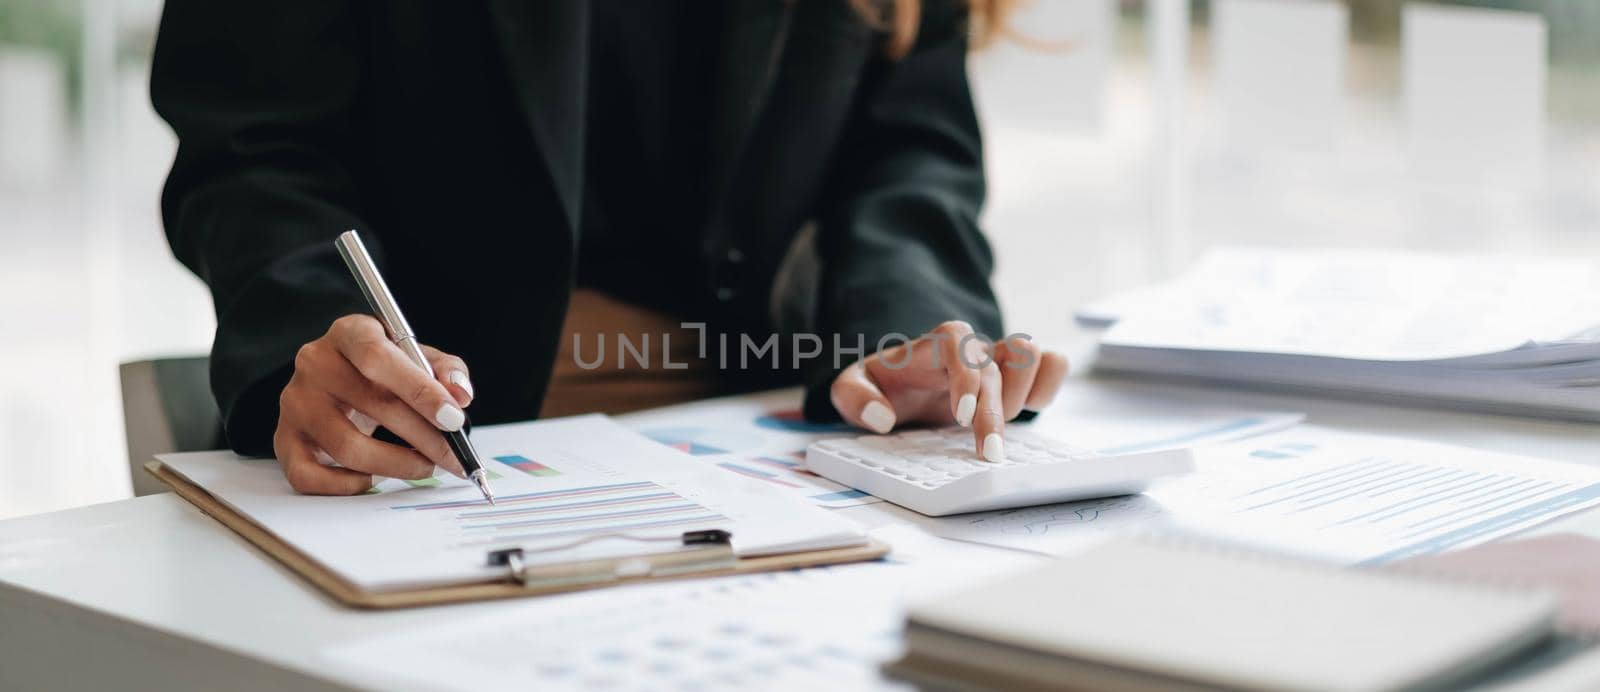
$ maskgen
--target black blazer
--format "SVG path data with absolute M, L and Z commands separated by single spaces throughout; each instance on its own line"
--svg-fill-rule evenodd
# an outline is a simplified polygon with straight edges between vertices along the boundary
M 572 285 L 582 197 L 587 18 L 582 0 L 486 0 L 492 31 L 464 19 L 463 3 L 428 1 L 280 0 L 272 3 L 168 0 L 162 17 L 151 79 L 153 102 L 181 143 L 161 203 L 174 255 L 211 287 L 218 321 L 211 362 L 212 382 L 232 447 L 245 454 L 270 454 L 279 397 L 298 347 L 322 334 L 341 315 L 368 310 L 332 246 L 337 233 L 361 228 L 418 333 L 431 344 L 465 358 L 479 387 L 472 414 L 481 424 L 537 417 Z M 988 282 L 993 259 L 976 223 L 985 191 L 979 130 L 965 73 L 966 20 L 961 0 L 926 0 L 919 38 L 910 55 L 893 62 L 882 55 L 883 38 L 841 0 L 730 0 L 723 32 L 710 157 L 710 215 L 702 242 L 708 276 L 639 276 L 640 282 L 695 281 L 713 307 L 712 330 L 767 333 L 776 271 L 803 224 L 815 221 L 820 273 L 813 290 L 815 330 L 843 334 L 847 348 L 862 334 L 869 350 L 887 333 L 919 334 L 947 319 L 966 319 L 984 334 L 1002 335 L 998 309 Z M 808 416 L 831 417 L 827 386 L 836 372 L 826 356 L 804 368 Z

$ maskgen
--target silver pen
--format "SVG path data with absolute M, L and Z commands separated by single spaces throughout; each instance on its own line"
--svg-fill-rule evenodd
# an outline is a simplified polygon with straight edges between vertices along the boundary
M 393 341 L 411 360 L 432 378 L 434 373 L 409 324 L 403 315 L 366 249 L 357 231 L 350 230 L 341 234 L 336 242 L 338 250 L 377 318 L 384 326 Z M 488 482 L 487 476 L 467 435 L 462 430 L 452 431 L 441 431 L 454 454 L 467 474 L 491 505 L 495 504 L 495 498 Z

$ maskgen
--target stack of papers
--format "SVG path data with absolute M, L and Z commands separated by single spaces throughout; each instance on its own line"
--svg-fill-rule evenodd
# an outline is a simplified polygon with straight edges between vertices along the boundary
M 1080 324 L 1110 327 L 1102 337 L 1096 368 L 1106 371 L 1155 374 L 1369 395 L 1505 413 L 1600 421 L 1600 265 L 1585 259 L 1515 259 L 1429 255 L 1416 253 L 1330 250 L 1310 252 L 1232 249 L 1211 252 L 1188 273 L 1165 285 L 1114 298 L 1078 312 Z

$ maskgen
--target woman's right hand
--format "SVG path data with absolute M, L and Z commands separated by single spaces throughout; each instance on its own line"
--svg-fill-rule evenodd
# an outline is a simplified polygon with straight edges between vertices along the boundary
M 431 377 L 414 363 L 388 337 L 383 325 L 369 315 L 348 315 L 335 321 L 324 335 L 302 347 L 296 355 L 293 376 L 281 394 L 279 417 L 273 446 L 289 484 L 299 493 L 325 495 L 353 495 L 371 488 L 374 475 L 404 479 L 422 479 L 432 475 L 435 465 L 463 478 L 463 471 L 440 431 L 460 429 L 474 392 L 463 360 L 423 345 L 436 377 Z M 410 449 L 375 439 L 371 434 L 380 425 L 411 445 Z

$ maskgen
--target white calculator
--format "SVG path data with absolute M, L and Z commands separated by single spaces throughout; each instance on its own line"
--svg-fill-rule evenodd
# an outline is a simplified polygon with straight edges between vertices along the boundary
M 812 443 L 807 449 L 806 466 L 814 473 L 929 516 L 937 516 L 1139 493 L 1157 478 L 1188 473 L 1194 469 L 1192 455 L 1186 448 L 1125 454 L 1103 454 L 1055 441 L 1013 425 L 1005 430 L 1006 461 L 995 463 L 978 458 L 970 428 L 948 428 L 825 440 Z

